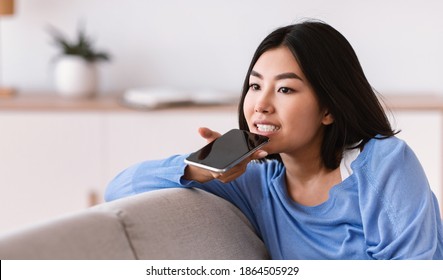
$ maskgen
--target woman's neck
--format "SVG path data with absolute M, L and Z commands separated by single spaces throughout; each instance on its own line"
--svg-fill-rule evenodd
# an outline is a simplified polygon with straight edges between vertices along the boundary
M 318 205 L 326 201 L 329 197 L 329 190 L 335 185 L 341 182 L 341 177 L 339 168 L 332 170 L 325 166 L 320 155 L 301 158 L 287 155 L 280 155 L 285 166 L 286 172 L 285 176 L 287 191 L 292 200 L 303 205 L 310 206 Z

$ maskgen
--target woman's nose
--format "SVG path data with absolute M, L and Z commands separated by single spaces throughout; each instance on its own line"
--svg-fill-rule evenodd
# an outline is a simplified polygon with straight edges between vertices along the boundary
M 267 113 L 269 112 L 267 108 L 266 108 L 261 105 L 256 105 L 255 110 L 255 112 L 260 113 Z
M 269 94 L 263 93 L 256 101 L 255 105 L 254 110 L 256 113 L 261 113 L 265 114 L 270 113 L 273 111 L 272 100 L 271 96 Z

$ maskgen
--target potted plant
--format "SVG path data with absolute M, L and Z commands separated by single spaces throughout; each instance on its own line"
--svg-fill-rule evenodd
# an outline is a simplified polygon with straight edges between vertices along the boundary
M 85 28 L 81 26 L 78 31 L 76 40 L 70 41 L 58 30 L 50 25 L 49 31 L 52 36 L 55 46 L 60 49 L 60 55 L 56 58 L 56 62 L 54 70 L 55 86 L 57 92 L 63 96 L 78 97 L 91 97 L 97 92 L 98 81 L 97 62 L 110 60 L 109 54 L 102 51 L 98 51 L 94 48 L 92 39 L 86 35 Z

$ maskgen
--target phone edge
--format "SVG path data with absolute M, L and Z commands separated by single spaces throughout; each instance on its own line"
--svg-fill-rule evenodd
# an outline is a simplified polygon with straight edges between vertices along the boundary
M 258 146 L 227 166 L 225 168 L 221 169 L 206 165 L 192 161 L 189 161 L 186 157 L 184 161 L 187 164 L 191 165 L 211 171 L 219 173 L 223 173 L 234 167 L 236 165 L 261 148 L 265 145 L 270 142 L 270 139 L 267 139 L 267 141 L 262 143 Z

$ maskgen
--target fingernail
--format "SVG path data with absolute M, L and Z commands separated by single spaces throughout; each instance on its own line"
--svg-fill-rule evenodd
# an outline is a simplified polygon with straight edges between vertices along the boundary
M 262 158 L 266 157 L 268 154 L 266 151 L 260 151 L 258 154 L 259 157 Z

